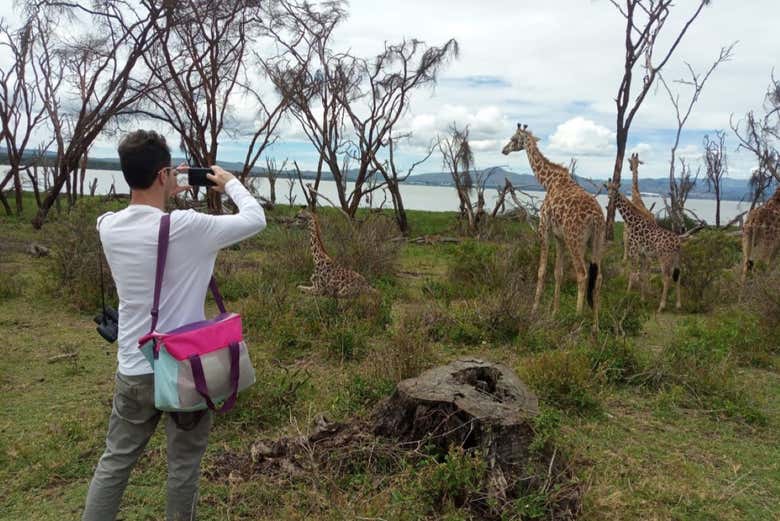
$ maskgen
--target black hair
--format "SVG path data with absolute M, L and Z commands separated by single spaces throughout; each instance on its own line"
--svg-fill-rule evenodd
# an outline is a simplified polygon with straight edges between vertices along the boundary
M 119 143 L 118 150 L 122 172 L 126 181 L 131 189 L 146 189 L 153 185 L 156 175 L 160 169 L 170 166 L 171 160 L 170 150 L 164 137 L 154 131 L 137 130 L 124 136 Z

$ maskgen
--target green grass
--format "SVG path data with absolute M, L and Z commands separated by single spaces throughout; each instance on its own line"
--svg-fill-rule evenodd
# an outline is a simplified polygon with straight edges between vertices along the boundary
M 513 311 L 522 322 L 513 328 L 496 321 L 507 280 L 499 267 L 536 274 L 535 255 L 520 257 L 512 233 L 527 240 L 519 224 L 499 225 L 482 244 L 403 245 L 397 274 L 379 278 L 384 301 L 376 308 L 303 298 L 294 289 L 305 277 L 306 264 L 291 266 L 291 276 L 284 276 L 283 253 L 303 230 L 284 231 L 274 223 L 258 237 L 219 255 L 218 268 L 232 309 L 241 310 L 260 383 L 242 395 L 236 410 L 217 420 L 204 461 L 199 517 L 204 520 L 473 519 L 473 512 L 462 505 L 478 490 L 485 464 L 477 456 L 453 452 L 438 460 L 415 455 L 335 474 L 322 469 L 295 480 L 265 474 L 238 481 L 210 478 L 226 450 L 246 454 L 254 441 L 305 432 L 318 412 L 334 419 L 367 418 L 374 404 L 393 390 L 395 374 L 419 370 L 466 355 L 479 356 L 516 368 L 540 394 L 545 412 L 539 426 L 541 441 L 553 444 L 571 463 L 576 478 L 584 487 L 582 519 L 766 520 L 780 517 L 780 383 L 777 341 L 762 335 L 757 317 L 729 302 L 704 314 L 654 314 L 658 281 L 652 281 L 647 302 L 626 294 L 618 261 L 623 252 L 620 242 L 610 247 L 602 336 L 594 340 L 589 333 L 590 317 L 574 317 L 575 287 L 570 279 L 563 289 L 560 317 L 531 319 L 521 307 Z M 116 351 L 96 334 L 89 310 L 79 311 L 58 290 L 51 258 L 33 259 L 24 252 L 29 242 L 45 242 L 45 234 L 32 230 L 26 217 L 0 217 L 0 283 L 12 289 L 0 293 L 0 332 L 3 338 L 0 384 L 4 405 L 0 413 L 0 520 L 58 520 L 79 518 L 89 479 L 103 447 L 116 367 Z M 165 433 L 159 429 L 131 477 L 120 514 L 125 521 L 159 519 L 165 507 Z M 409 212 L 414 235 L 456 236 L 458 227 L 453 214 Z M 547 495 L 530 492 L 505 509 L 505 519 L 544 519 Z M 732 383 L 703 391 L 685 379 L 715 365 L 730 375 Z M 472 280 L 457 272 L 467 256 L 482 273 Z M 740 396 L 737 410 L 723 410 L 723 396 Z M 72 351 L 78 356 L 50 363 L 49 358 Z M 550 269 L 544 304 L 551 301 L 552 273 Z M 740 407 L 758 413 L 761 421 L 751 421 Z M 295 214 L 282 206 L 269 217 Z M 526 267 L 511 264 L 522 257 Z

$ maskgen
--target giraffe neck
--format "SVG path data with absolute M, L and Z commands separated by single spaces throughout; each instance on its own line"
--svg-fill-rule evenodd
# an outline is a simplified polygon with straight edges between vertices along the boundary
M 318 264 L 324 260 L 329 260 L 330 258 L 325 249 L 321 237 L 321 233 L 319 223 L 316 215 L 312 215 L 311 219 L 309 223 L 310 239 L 311 253 L 316 266 Z
M 631 168 L 632 174 L 632 201 L 635 203 L 641 202 L 641 197 L 638 185 L 638 168 L 635 167 Z
M 616 205 L 627 226 L 632 227 L 641 223 L 644 219 L 632 204 L 619 192 L 616 193 Z
M 566 169 L 560 165 L 555 164 L 546 158 L 541 152 L 533 139 L 529 139 L 525 147 L 528 159 L 535 176 L 542 186 L 547 190 L 560 183 L 570 181 L 571 177 Z

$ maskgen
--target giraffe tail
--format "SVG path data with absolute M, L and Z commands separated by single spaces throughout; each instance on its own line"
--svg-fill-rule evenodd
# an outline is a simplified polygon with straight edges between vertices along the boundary
M 593 308 L 594 303 L 593 299 L 593 295 L 596 283 L 599 268 L 597 263 L 590 263 L 588 275 L 587 298 L 589 306 Z
M 679 280 L 680 274 L 680 269 L 677 267 L 675 267 L 673 271 L 672 277 L 674 282 L 676 282 Z

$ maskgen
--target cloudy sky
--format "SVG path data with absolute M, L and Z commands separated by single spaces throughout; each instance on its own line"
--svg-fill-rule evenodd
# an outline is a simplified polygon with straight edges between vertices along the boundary
M 574 156 L 578 161 L 578 174 L 600 179 L 610 176 L 614 159 L 615 98 L 621 77 L 624 51 L 624 20 L 608 0 L 557 0 L 550 2 L 519 0 L 484 0 L 480 2 L 457 0 L 352 0 L 349 17 L 337 32 L 337 45 L 367 57 L 379 52 L 384 42 L 416 37 L 436 46 L 454 37 L 460 44 L 461 56 L 445 69 L 436 88 L 415 93 L 403 126 L 414 131 L 414 139 L 406 146 L 400 159 L 410 163 L 422 153 L 419 145 L 428 141 L 452 122 L 469 125 L 478 168 L 501 165 L 515 172 L 528 172 L 528 160 L 522 155 L 501 156 L 500 150 L 519 122 L 525 123 L 541 138 L 540 149 L 552 159 L 565 164 Z M 722 65 L 709 80 L 683 134 L 682 153 L 694 160 L 701 158 L 703 136 L 717 129 L 728 129 L 730 116 L 740 117 L 760 105 L 773 68 L 780 74 L 780 3 L 775 0 L 714 0 L 696 21 L 664 71 L 669 81 L 685 75 L 684 61 L 703 72 L 717 56 L 720 48 L 738 40 L 732 60 Z M 644 102 L 631 128 L 629 149 L 639 151 L 645 164 L 640 171 L 641 177 L 663 177 L 668 171 L 669 153 L 676 125 L 673 109 L 664 90 L 657 90 Z M 283 127 L 281 142 L 270 151 L 274 157 L 297 159 L 303 168 L 315 166 L 316 158 L 291 121 Z M 734 137 L 729 135 L 730 177 L 747 177 L 754 164 L 751 157 L 737 153 Z M 667 34 L 671 36 L 697 6 L 695 0 L 678 0 L 668 22 Z M 224 140 L 221 144 L 220 160 L 240 160 L 245 153 L 244 142 Z M 110 139 L 101 139 L 94 152 L 95 156 L 113 155 L 116 144 Z M 441 160 L 434 155 L 418 172 L 441 170 Z M 2 1 L 0 15 L 9 16 L 10 2 Z M 681 88 L 681 100 L 687 100 L 688 91 Z M 669 39 L 662 39 L 659 48 L 667 48 Z

